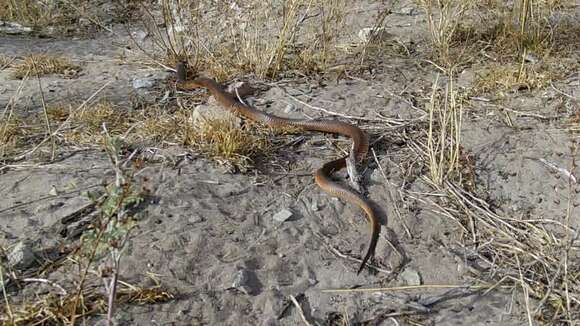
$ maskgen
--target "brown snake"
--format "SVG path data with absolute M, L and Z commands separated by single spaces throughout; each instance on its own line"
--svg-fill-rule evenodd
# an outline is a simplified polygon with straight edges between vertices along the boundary
M 369 143 L 367 135 L 356 126 L 336 120 L 307 120 L 283 118 L 266 113 L 244 104 L 239 101 L 231 94 L 227 92 L 214 80 L 202 77 L 189 81 L 185 81 L 185 64 L 177 63 L 177 86 L 185 91 L 195 88 L 206 88 L 225 109 L 235 114 L 266 125 L 272 128 L 292 127 L 307 131 L 316 131 L 339 134 L 350 137 L 354 143 L 355 160 L 359 162 L 364 159 L 368 151 Z M 380 228 L 376 211 L 371 203 L 359 194 L 349 188 L 335 182 L 330 178 L 331 174 L 346 167 L 347 156 L 327 163 L 315 172 L 315 182 L 322 190 L 331 195 L 342 199 L 358 206 L 364 210 L 366 214 L 371 227 L 371 241 L 357 273 L 359 274 L 375 251 L 379 235 Z

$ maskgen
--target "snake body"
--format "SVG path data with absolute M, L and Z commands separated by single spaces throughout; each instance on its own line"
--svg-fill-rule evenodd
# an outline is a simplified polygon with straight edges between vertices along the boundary
M 181 89 L 206 88 L 225 109 L 233 113 L 254 121 L 262 123 L 274 129 L 279 128 L 291 127 L 307 131 L 316 131 L 339 134 L 349 137 L 353 140 L 355 158 L 358 163 L 364 159 L 368 151 L 369 143 L 367 135 L 356 126 L 336 120 L 308 120 L 283 118 L 260 111 L 239 101 L 231 94 L 227 92 L 213 79 L 201 77 L 190 81 L 186 81 L 179 77 L 179 71 L 184 68 L 178 66 L 178 85 Z M 330 177 L 332 173 L 346 167 L 347 156 L 326 163 L 315 172 L 315 182 L 322 190 L 331 195 L 342 199 L 358 206 L 365 211 L 371 227 L 371 241 L 357 273 L 360 273 L 373 254 L 377 244 L 380 228 L 376 212 L 372 205 L 362 196 L 349 188 L 335 182 Z

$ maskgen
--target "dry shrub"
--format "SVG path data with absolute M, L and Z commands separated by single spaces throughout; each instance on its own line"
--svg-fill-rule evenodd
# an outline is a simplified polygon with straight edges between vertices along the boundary
M 51 123 L 67 123 L 69 128 L 64 128 L 62 132 L 59 136 L 65 144 L 84 145 L 101 144 L 103 139 L 103 127 L 105 127 L 110 135 L 121 135 L 127 131 L 130 121 L 130 117 L 125 108 L 118 107 L 107 101 L 103 100 L 81 110 L 73 110 L 73 106 L 56 106 L 47 108 L 47 115 Z
M 170 114 L 162 111 L 152 111 L 155 113 L 148 113 L 147 117 L 141 119 L 140 126 L 136 128 L 135 132 L 139 140 L 172 143 L 192 148 L 205 156 L 229 167 L 244 171 L 253 165 L 253 161 L 256 157 L 268 152 L 271 145 L 270 139 L 274 133 L 271 129 L 263 127 L 254 123 L 246 123 L 240 127 L 230 119 L 215 119 L 211 120 L 201 119 L 194 120 L 190 112 L 182 110 Z
M 560 52 L 570 47 L 568 42 L 562 40 L 566 39 L 573 39 L 578 40 L 578 34 L 574 37 L 574 30 L 577 30 L 577 25 L 569 22 L 575 18 L 566 19 L 567 11 L 572 15 L 573 10 L 568 10 L 573 1 L 557 0 L 540 0 L 536 1 L 526 0 L 507 1 L 499 0 L 489 0 L 487 1 L 476 2 L 475 10 L 469 13 L 467 19 L 460 22 L 454 39 L 456 44 L 473 48 L 472 56 L 477 56 L 482 49 L 499 61 L 519 61 L 522 55 L 530 53 L 538 57 L 547 57 L 555 52 Z
M 13 66 L 13 71 L 12 75 L 14 78 L 21 79 L 27 76 L 33 76 L 37 75 L 40 76 L 51 74 L 62 74 L 66 76 L 74 76 L 80 69 L 80 67 L 74 64 L 67 58 L 42 54 L 36 54 L 25 57 L 20 63 Z
M 293 0 L 276 3 L 261 1 L 249 1 L 239 5 L 221 2 L 216 5 L 209 1 L 195 1 L 189 0 L 179 1 L 163 0 L 161 17 L 167 29 L 156 28 L 158 19 L 150 8 L 143 8 L 147 12 L 143 24 L 153 36 L 155 45 L 168 57 L 161 60 L 171 66 L 178 60 L 186 59 L 196 72 L 203 72 L 220 80 L 230 79 L 241 74 L 253 73 L 260 78 L 275 76 L 284 71 L 298 71 L 303 74 L 315 74 L 323 71 L 343 53 L 337 45 L 342 32 L 349 2 L 345 0 Z
M 244 171 L 251 167 L 255 158 L 268 152 L 271 144 L 270 138 L 294 132 L 292 129 L 277 131 L 249 122 L 240 127 L 229 120 L 194 120 L 189 110 L 184 109 L 173 112 L 152 107 L 141 110 L 128 110 L 114 105 L 104 100 L 80 109 L 71 105 L 60 105 L 47 107 L 46 115 L 51 126 L 61 126 L 56 138 L 61 145 L 70 145 L 78 147 L 100 146 L 103 142 L 106 133 L 111 136 L 121 136 L 129 143 L 136 142 L 144 145 L 163 146 L 174 145 L 185 146 L 221 163 Z M 13 119 L 8 123 L 0 122 L 0 145 L 4 153 L 14 153 L 26 144 L 30 145 L 38 139 L 46 137 L 46 127 L 43 114 L 32 115 L 22 122 Z M 25 135 L 22 127 L 25 122 L 29 130 Z
M 35 301 L 18 304 L 11 304 L 9 307 L 4 304 L 0 305 L 0 325 L 69 325 L 71 322 L 71 313 L 74 309 L 77 320 L 78 319 L 86 318 L 107 312 L 107 299 L 103 294 L 99 293 L 93 289 L 80 292 L 82 305 L 75 305 L 77 298 L 77 294 L 58 295 L 54 293 L 50 293 L 39 296 Z M 149 287 L 137 287 L 123 282 L 124 287 L 118 291 L 116 298 L 116 304 L 119 305 L 128 303 L 140 305 L 162 303 L 172 300 L 174 296 L 170 291 L 159 286 Z
M 419 5 L 425 10 L 427 17 L 428 29 L 430 33 L 431 43 L 436 52 L 435 56 L 444 67 L 451 67 L 458 63 L 460 59 L 456 54 L 451 52 L 452 47 L 455 46 L 454 41 L 456 31 L 459 25 L 463 20 L 466 13 L 474 4 L 474 1 L 456 0 L 418 0 Z
M 429 121 L 429 126 L 427 134 L 427 155 L 429 158 L 429 163 L 430 179 L 437 185 L 442 185 L 445 181 L 449 179 L 453 180 L 461 178 L 460 168 L 461 146 L 462 108 L 462 101 L 457 92 L 454 85 L 454 77 L 452 72 L 449 77 L 448 82 L 443 93 L 438 91 L 439 82 L 438 77 L 433 84 L 431 99 L 428 105 Z
M 244 170 L 251 166 L 255 157 L 261 155 L 271 146 L 267 136 L 268 130 L 253 123 L 249 123 L 245 124 L 241 127 L 237 126 L 230 120 L 209 120 L 201 123 L 198 130 L 196 132 L 185 134 L 183 140 L 185 145 L 193 146 L 210 157 L 220 162 L 232 164 L 237 168 Z
M 108 30 L 107 23 L 114 22 L 125 22 L 135 17 L 140 3 L 147 0 L 119 0 L 103 1 L 69 0 L 50 1 L 44 0 L 1 0 L 0 5 L 0 20 L 15 22 L 27 26 L 33 27 L 35 32 L 52 35 L 59 34 L 77 34 L 87 32 L 96 28 Z
M 530 90 L 537 89 L 543 87 L 549 83 L 550 77 L 547 72 L 541 73 L 536 71 L 532 66 L 526 66 L 514 67 L 505 65 L 503 66 L 494 66 L 479 76 L 474 87 L 475 92 L 480 93 L 485 93 L 495 91 L 515 91 L 523 89 Z
M 12 63 L 14 59 L 10 58 L 7 56 L 0 54 L 0 71 L 5 69 L 9 67 Z
M 63 25 L 72 23 L 78 19 L 76 12 L 72 6 L 81 2 L 83 0 L 51 1 L 25 0 L 5 0 L 0 3 L 0 20 L 13 21 L 30 26 L 39 27 Z
M 0 119 L 0 157 L 3 157 L 8 154 L 12 153 L 21 145 L 24 140 L 25 135 L 22 128 L 23 127 L 22 122 L 16 119 Z

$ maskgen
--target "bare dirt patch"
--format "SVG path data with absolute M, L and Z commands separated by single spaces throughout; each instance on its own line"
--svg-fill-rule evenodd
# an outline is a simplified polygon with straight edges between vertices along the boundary
M 513 8 L 492 0 L 486 9 L 465 1 L 461 6 L 440 6 L 450 1 L 293 1 L 271 7 L 260 2 L 210 4 L 209 0 L 177 11 L 169 0 L 158 7 L 129 2 L 143 14 L 103 23 L 106 11 L 121 4 L 106 1 L 73 10 L 81 21 L 60 22 L 71 27 L 63 36 L 46 38 L 28 35 L 0 35 L 0 245 L 2 297 L 0 323 L 7 325 L 106 323 L 107 319 L 119 325 L 189 324 L 332 325 L 369 324 L 392 325 L 487 325 L 574 324 L 580 320 L 578 213 L 580 185 L 577 177 L 580 85 L 577 35 L 580 7 L 569 1 L 515 1 Z M 360 209 L 322 193 L 313 181 L 312 171 L 350 150 L 350 140 L 318 133 L 277 133 L 247 121 L 197 120 L 200 110 L 220 110 L 202 90 L 185 94 L 174 89 L 173 65 L 178 59 L 190 62 L 190 75 L 205 74 L 225 82 L 242 79 L 258 90 L 244 100 L 263 111 L 293 118 L 334 118 L 355 124 L 369 132 L 372 150 L 361 169 L 363 192 L 382 209 L 380 239 L 372 264 L 359 275 L 355 274 L 368 242 L 368 226 Z M 19 69 L 30 55 L 67 59 L 64 70 L 50 69 L 43 75 L 38 62 Z M 7 17 L 23 24 L 31 21 L 10 13 Z M 336 176 L 347 183 L 345 171 Z M 185 24 L 204 20 L 207 25 Z

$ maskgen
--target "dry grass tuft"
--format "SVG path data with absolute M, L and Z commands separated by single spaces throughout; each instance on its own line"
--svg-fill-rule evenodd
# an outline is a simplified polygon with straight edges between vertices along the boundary
M 73 106 L 55 106 L 47 108 L 47 115 L 51 123 L 67 123 L 68 127 L 63 130 L 58 136 L 65 144 L 73 144 L 78 146 L 89 145 L 102 144 L 103 136 L 103 126 L 105 126 L 108 132 L 113 136 L 123 134 L 128 129 L 130 121 L 130 117 L 125 108 L 118 107 L 107 101 L 101 101 L 91 106 L 78 111 L 73 111 Z
M 136 136 L 141 141 L 148 141 L 156 143 L 176 143 L 184 146 L 184 135 L 188 135 L 195 132 L 195 125 L 193 125 L 190 112 L 186 110 L 179 110 L 172 113 L 153 108 L 145 109 L 144 114 L 136 119 L 140 123 L 135 129 Z
M 428 204 L 442 215 L 450 218 L 456 222 L 459 229 L 457 233 L 462 243 L 461 250 L 452 244 L 450 250 L 463 258 L 471 271 L 484 282 L 514 289 L 514 296 L 525 309 L 530 324 L 576 324 L 580 317 L 580 266 L 577 262 L 580 257 L 580 245 L 578 241 L 578 232 L 572 226 L 574 204 L 577 200 L 577 194 L 574 189 L 575 183 L 570 180 L 569 188 L 565 195 L 569 200 L 568 208 L 558 216 L 515 216 L 501 213 L 484 199 L 475 194 L 473 184 L 473 172 L 469 172 L 469 158 L 460 149 L 459 168 L 453 173 L 433 173 L 433 167 L 440 167 L 439 161 L 433 164 L 434 158 L 445 158 L 454 146 L 450 141 L 445 151 L 441 150 L 433 155 L 430 137 L 424 137 L 422 130 L 418 130 L 419 135 L 415 137 L 406 136 L 412 148 L 420 149 L 422 164 L 431 172 L 422 178 L 433 188 L 434 196 L 426 199 L 409 194 L 411 198 Z M 569 170 L 573 175 L 577 169 L 574 159 L 577 155 L 576 145 L 571 145 L 572 164 Z M 451 167 L 452 159 L 446 159 L 444 167 Z M 457 173 L 462 173 L 459 179 Z
M 2 119 L 0 122 L 0 158 L 5 156 L 16 151 L 22 143 L 24 139 L 25 135 L 23 129 L 22 122 L 16 119 Z
M 456 210 L 450 207 L 444 209 L 462 225 L 465 234 L 464 245 L 467 255 L 481 273 L 480 277 L 489 280 L 497 280 L 497 285 L 510 285 L 519 290 L 519 296 L 527 309 L 529 320 L 537 320 L 543 323 L 551 323 L 555 321 L 572 324 L 580 319 L 580 281 L 579 277 L 580 267 L 576 263 L 580 247 L 577 242 L 576 232 L 566 223 L 540 216 L 523 219 L 500 215 L 496 213 L 481 199 L 449 182 L 444 189 L 450 204 L 456 206 Z
M 271 145 L 268 139 L 269 132 L 267 128 L 261 127 L 253 123 L 247 123 L 240 127 L 227 120 L 209 120 L 200 123 L 199 128 L 196 132 L 183 134 L 183 141 L 185 145 L 193 146 L 213 159 L 228 164 L 232 164 L 241 170 L 245 170 L 251 166 L 253 162 L 253 158 L 266 152 Z
M 142 49 L 157 61 L 162 61 L 165 65 L 173 66 L 177 60 L 187 59 L 190 67 L 197 73 L 205 73 L 219 80 L 226 80 L 242 74 L 253 73 L 259 78 L 274 77 L 283 72 L 299 72 L 307 75 L 320 73 L 346 53 L 338 46 L 350 2 L 343 0 L 324 1 L 320 0 L 292 0 L 283 2 L 279 5 L 261 1 L 249 1 L 244 3 L 242 7 L 220 3 L 216 5 L 209 1 L 180 1 L 162 0 L 162 16 L 157 18 L 150 7 L 142 7 L 145 12 L 143 25 L 153 37 L 156 48 L 166 57 L 160 58 Z M 168 29 L 158 28 L 160 19 Z
M 478 58 L 482 52 L 488 57 L 500 62 L 508 62 L 519 61 L 523 55 L 530 54 L 538 58 L 543 58 L 570 50 L 570 41 L 578 41 L 578 34 L 573 32 L 578 30 L 577 24 L 571 24 L 565 16 L 571 1 L 549 0 L 532 1 L 528 0 L 519 0 L 508 2 L 501 0 L 490 0 L 477 3 L 474 11 L 468 13 L 466 19 L 460 21 L 454 37 L 454 43 L 471 49 L 471 55 Z
M 35 32 L 52 35 L 59 34 L 76 34 L 89 31 L 94 27 L 106 30 L 110 30 L 106 23 L 102 22 L 105 17 L 107 21 L 124 22 L 135 17 L 137 11 L 138 13 L 138 5 L 142 0 L 119 1 L 117 0 L 97 3 L 81 0 L 45 1 L 33 0 L 4 0 L 0 2 L 0 21 L 5 21 L 16 22 L 22 25 L 33 27 Z
M 43 20 L 47 19 L 47 11 L 43 9 L 39 2 L 31 0 L 7 0 L 0 3 L 0 20 L 13 21 L 17 21 L 21 23 L 27 23 L 36 24 Z
M 118 292 L 120 302 L 125 302 L 142 305 L 168 302 L 174 298 L 174 295 L 166 289 L 158 286 L 147 288 L 132 286 L 127 289 L 123 289 Z
M 13 66 L 12 78 L 22 79 L 26 76 L 32 75 L 33 76 L 37 74 L 40 76 L 51 74 L 62 74 L 66 76 L 73 76 L 77 74 L 81 67 L 73 64 L 70 60 L 66 58 L 42 54 L 36 54 L 25 57 L 20 63 Z
M 495 91 L 505 91 L 532 90 L 541 88 L 549 84 L 551 78 L 549 77 L 547 73 L 539 73 L 530 66 L 513 67 L 504 65 L 491 67 L 488 71 L 480 75 L 477 80 L 474 87 L 475 92 L 480 93 L 485 93 Z
M 50 293 L 40 297 L 34 302 L 29 302 L 21 304 L 11 304 L 9 310 L 7 306 L 3 305 L 0 308 L 1 315 L 0 320 L 0 325 L 69 325 L 71 322 L 71 312 L 75 310 L 75 315 L 77 320 L 105 313 L 107 310 L 107 297 L 94 289 L 84 291 L 80 294 L 82 305 L 75 306 L 77 294 L 69 294 L 62 296 Z M 116 304 L 138 304 L 140 305 L 162 303 L 172 300 L 175 296 L 169 291 L 159 286 L 147 288 L 131 286 L 123 282 L 126 287 L 118 291 L 116 298 Z
M 291 129 L 278 131 L 249 122 L 240 127 L 229 120 L 194 120 L 189 110 L 178 110 L 174 112 L 152 108 L 128 111 L 125 107 L 118 107 L 107 101 L 101 101 L 80 110 L 75 110 L 73 106 L 61 105 L 48 107 L 46 113 L 50 124 L 62 126 L 55 136 L 58 144 L 79 147 L 92 147 L 102 145 L 106 135 L 123 137 L 127 143 L 135 142 L 157 146 L 165 146 L 178 145 L 190 148 L 209 158 L 233 168 L 245 171 L 252 166 L 255 158 L 266 153 L 272 145 L 271 139 L 295 132 Z M 10 123 L 0 122 L 0 145 L 4 156 L 17 153 L 35 142 L 45 134 L 44 116 L 39 114 L 30 116 L 24 121 L 12 119 Z M 23 124 L 29 127 L 23 130 Z
M 566 124 L 567 129 L 571 132 L 576 133 L 580 133 L 580 112 L 576 112 L 576 114 L 570 118 L 569 118 L 567 123 Z
M 419 5 L 425 10 L 427 17 L 428 28 L 430 32 L 431 41 L 432 45 L 436 52 L 435 56 L 443 67 L 451 67 L 459 63 L 461 56 L 451 52 L 452 47 L 455 46 L 454 42 L 456 31 L 468 10 L 474 5 L 474 1 L 456 0 L 418 0 Z
M 7 56 L 0 54 L 0 71 L 5 70 L 3 69 L 9 68 L 12 63 L 14 59 L 10 58 Z
M 428 165 L 431 179 L 436 185 L 442 185 L 446 180 L 451 179 L 461 178 L 460 169 L 462 113 L 461 100 L 456 92 L 454 84 L 454 77 L 451 72 L 443 94 L 438 92 L 439 82 L 438 77 L 433 84 L 431 98 L 428 106 L 429 120 L 429 126 L 427 134 L 427 154 L 429 161 Z
M 160 142 L 176 143 L 191 148 L 205 156 L 229 167 L 245 171 L 252 166 L 255 158 L 268 152 L 271 145 L 271 139 L 275 133 L 274 131 L 251 122 L 247 122 L 241 127 L 237 125 L 230 119 L 216 119 L 212 120 L 200 119 L 194 120 L 190 112 L 186 111 L 178 111 L 172 114 L 161 112 L 153 113 L 141 120 L 140 126 L 136 128 L 135 133 L 139 139 Z

